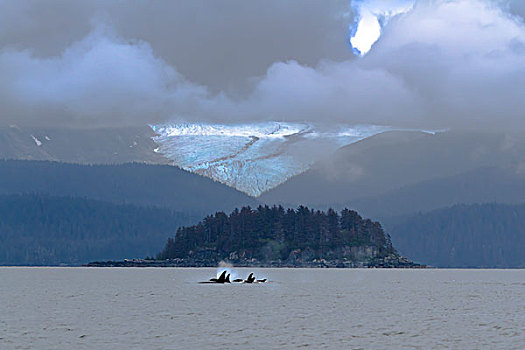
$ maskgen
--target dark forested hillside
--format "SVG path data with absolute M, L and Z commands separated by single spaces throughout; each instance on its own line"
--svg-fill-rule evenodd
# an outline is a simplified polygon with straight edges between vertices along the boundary
M 172 166 L 131 163 L 119 165 L 84 165 L 42 161 L 0 160 L 0 194 L 33 193 L 42 193 L 60 196 L 83 197 L 112 202 L 119 204 L 128 203 L 142 206 L 151 205 L 170 208 L 178 211 L 198 214 L 202 216 L 218 210 L 231 210 L 236 207 L 255 203 L 254 199 L 236 190 L 199 175 L 193 174 Z
M 413 260 L 440 267 L 525 267 L 525 205 L 482 204 L 484 205 L 460 205 L 449 208 L 436 210 L 428 213 L 411 216 L 392 226 L 391 233 L 394 244 L 401 252 Z
M 293 264 L 297 261 L 307 262 L 319 259 L 346 261 L 368 261 L 395 255 L 395 251 L 379 223 L 363 218 L 355 211 L 343 210 L 340 214 L 331 209 L 326 212 L 310 210 L 302 205 L 296 210 L 279 207 L 260 206 L 254 210 L 248 207 L 233 211 L 230 215 L 220 212 L 206 218 L 197 225 L 179 228 L 174 238 L 169 239 L 163 251 L 158 255 L 158 259 L 199 259 L 216 262 L 225 259 L 235 262 L 258 261 L 266 262 L 273 261 L 286 261 Z
M 99 259 L 118 259 L 134 257 L 142 258 L 157 251 L 159 246 L 175 231 L 178 226 L 192 222 L 190 216 L 166 209 L 137 207 L 130 205 L 119 205 L 86 199 L 53 197 L 40 195 L 0 195 L 0 265 L 38 265 L 79 264 Z

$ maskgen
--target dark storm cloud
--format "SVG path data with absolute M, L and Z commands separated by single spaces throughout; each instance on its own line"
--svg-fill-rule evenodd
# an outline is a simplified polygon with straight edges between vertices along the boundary
M 348 1 L 268 1 L 262 2 L 232 1 L 198 1 L 4 1 L 0 0 L 0 102 L 3 106 L 2 120 L 9 123 L 60 123 L 79 126 L 137 124 L 173 119 L 196 121 L 305 120 L 321 122 L 374 123 L 413 127 L 522 127 L 525 107 L 522 91 L 525 81 L 525 32 L 520 3 L 482 0 L 419 1 L 410 13 L 392 19 L 379 40 L 366 57 L 355 59 L 347 42 L 348 26 L 353 22 Z
M 263 2 L 182 0 L 178 1 L 83 1 L 53 0 L 44 2 L 36 0 L 0 1 L 0 38 L 2 73 L 0 102 L 4 104 L 3 119 L 10 122 L 51 122 L 111 124 L 152 122 L 178 116 L 189 118 L 206 118 L 206 110 L 228 109 L 229 101 L 224 95 L 241 96 L 247 94 L 258 78 L 275 62 L 292 59 L 307 65 L 313 65 L 326 58 L 339 61 L 353 59 L 345 44 L 349 4 L 345 1 L 288 1 L 272 0 Z
M 514 14 L 519 16 L 523 19 L 525 19 L 525 2 L 522 0 L 510 0 L 508 1 L 503 1 L 503 4 L 507 4 L 510 11 Z
M 71 44 L 86 37 L 97 22 L 103 22 L 122 38 L 145 41 L 159 57 L 193 82 L 207 86 L 216 91 L 230 88 L 243 83 L 250 77 L 263 75 L 268 67 L 275 62 L 293 59 L 308 65 L 314 65 L 322 59 L 345 60 L 353 57 L 346 44 L 349 10 L 348 0 L 327 1 L 323 0 L 292 0 L 286 1 L 276 0 L 256 1 L 234 0 L 211 1 L 207 0 L 180 0 L 174 1 L 146 0 L 123 1 L 119 0 L 102 0 L 86 1 L 56 0 L 42 1 L 36 0 L 0 1 L 0 45 L 31 50 L 38 56 L 58 55 Z

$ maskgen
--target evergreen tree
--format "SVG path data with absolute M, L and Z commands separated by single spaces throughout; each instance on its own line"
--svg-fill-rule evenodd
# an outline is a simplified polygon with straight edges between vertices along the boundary
M 219 212 L 212 216 L 207 216 L 199 224 L 189 227 L 181 227 L 174 238 L 167 241 L 164 250 L 156 256 L 160 259 L 195 257 L 212 254 L 217 260 L 226 259 L 233 253 L 249 259 L 253 257 L 263 260 L 279 258 L 286 259 L 291 252 L 298 249 L 313 251 L 316 258 L 322 258 L 328 255 L 341 255 L 342 247 L 365 246 L 373 246 L 382 254 L 394 253 L 393 249 L 379 224 L 370 220 L 363 220 L 356 212 L 345 209 L 340 214 L 331 208 L 326 212 L 313 210 L 301 205 L 296 210 L 279 207 L 258 206 L 255 210 L 248 206 L 235 210 L 229 215 Z

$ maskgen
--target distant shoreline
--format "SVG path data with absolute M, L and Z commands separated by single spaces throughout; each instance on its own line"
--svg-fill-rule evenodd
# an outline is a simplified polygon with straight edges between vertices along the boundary
M 259 268 L 418 268 L 428 268 L 428 265 L 419 264 L 403 259 L 404 260 L 388 261 L 355 262 L 347 261 L 317 261 L 296 263 L 292 264 L 282 261 L 274 261 L 266 263 L 255 261 L 230 262 L 234 267 Z M 88 267 L 167 267 L 212 268 L 216 267 L 220 264 L 215 261 L 190 261 L 183 259 L 153 260 L 135 259 L 127 259 L 120 261 L 99 261 L 91 262 L 81 266 Z
M 374 266 L 352 267 L 335 267 L 331 266 L 327 267 L 313 266 L 292 266 L 250 265 L 242 265 L 232 264 L 232 266 L 228 266 L 226 267 L 241 268 L 289 269 L 341 269 L 339 270 L 348 269 L 361 269 L 408 270 L 419 270 L 423 269 L 428 270 L 525 270 L 525 267 L 440 267 L 425 265 L 421 265 L 418 267 L 378 267 Z M 119 263 L 120 261 L 94 262 L 84 264 L 73 264 L 51 265 L 0 265 L 0 269 L 5 268 L 109 268 L 113 267 L 124 268 L 181 268 L 196 269 L 200 268 L 204 269 L 213 268 L 218 268 L 222 267 L 218 265 L 210 266 L 186 266 L 164 265 L 159 265 L 155 266 L 151 265 L 139 265 L 141 264 L 132 265 L 106 264 L 109 263 Z

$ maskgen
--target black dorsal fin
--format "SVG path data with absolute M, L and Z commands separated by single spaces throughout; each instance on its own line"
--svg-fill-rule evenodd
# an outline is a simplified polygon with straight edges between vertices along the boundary
M 251 283 L 255 281 L 255 277 L 253 275 L 253 271 L 248 277 L 248 281 Z
M 217 280 L 218 283 L 224 283 L 226 279 L 226 270 L 222 272 L 220 276 Z

